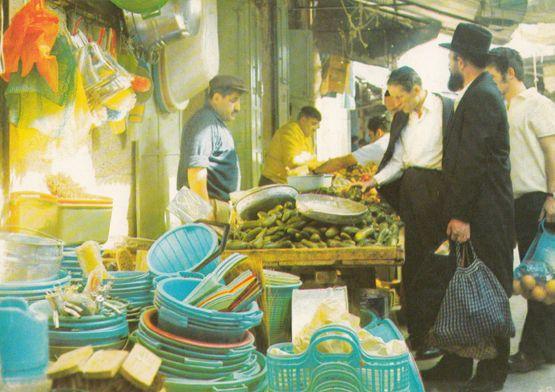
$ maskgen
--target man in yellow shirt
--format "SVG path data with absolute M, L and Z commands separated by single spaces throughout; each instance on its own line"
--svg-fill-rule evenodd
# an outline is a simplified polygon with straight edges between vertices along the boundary
M 263 169 L 259 184 L 261 186 L 273 184 L 282 184 L 287 183 L 288 171 L 304 166 L 308 166 L 316 163 L 313 135 L 319 127 L 321 119 L 321 114 L 315 107 L 305 106 L 300 111 L 296 121 L 292 121 L 284 125 L 275 132 L 266 155 Z

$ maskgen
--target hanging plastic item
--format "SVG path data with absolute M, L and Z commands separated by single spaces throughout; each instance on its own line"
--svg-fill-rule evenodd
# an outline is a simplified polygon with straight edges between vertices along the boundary
M 549 305 L 555 303 L 555 231 L 547 227 L 544 219 L 539 226 L 538 233 L 533 241 L 520 265 L 515 269 L 514 274 L 513 288 L 515 294 L 524 296 L 525 298 L 543 302 Z
M 22 178 L 26 173 L 38 171 L 42 168 L 47 167 L 51 164 L 52 158 L 48 153 L 48 148 L 53 139 L 45 135 L 34 129 L 16 127 L 13 123 L 9 125 L 9 161 L 10 170 L 14 178 Z
M 131 87 L 131 75 L 122 67 L 107 53 L 101 49 L 97 43 L 88 41 L 83 33 L 79 31 L 73 38 L 75 45 L 79 48 L 78 59 L 79 67 L 84 79 L 85 90 L 91 106 L 104 106 L 105 102 L 117 94 Z
M 64 34 L 59 34 L 51 51 L 51 54 L 56 57 L 58 65 L 58 90 L 54 91 L 50 88 L 46 80 L 41 76 L 36 68 L 33 68 L 28 75 L 24 77 L 18 73 L 11 74 L 9 83 L 6 89 L 6 95 L 10 100 L 9 96 L 12 95 L 31 92 L 39 94 L 44 97 L 59 105 L 65 105 L 73 98 L 75 91 L 75 80 L 74 76 L 77 64 L 69 41 Z
M 35 65 L 40 75 L 45 78 L 49 86 L 54 92 L 58 92 L 58 65 L 56 57 L 49 52 L 55 43 L 59 28 L 58 24 L 59 19 L 56 14 L 45 7 L 44 0 L 31 0 L 18 12 L 14 16 L 4 36 L 3 49 L 6 70 L 2 76 L 6 81 L 10 81 L 10 74 L 20 72 L 20 59 L 21 61 L 21 76 L 25 77 L 29 74 Z

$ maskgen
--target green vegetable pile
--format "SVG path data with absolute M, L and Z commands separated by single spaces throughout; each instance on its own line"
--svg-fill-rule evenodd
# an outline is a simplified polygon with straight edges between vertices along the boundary
M 376 245 L 397 246 L 400 223 L 399 219 L 392 212 L 389 206 L 380 204 L 369 206 L 368 211 L 362 222 L 357 225 L 347 226 L 331 225 L 311 220 L 299 214 L 292 201 L 277 206 L 267 212 L 258 212 L 258 220 L 244 221 L 236 226 L 232 231 L 230 239 L 227 244 L 227 249 L 235 250 L 246 249 L 312 248 L 332 248 Z

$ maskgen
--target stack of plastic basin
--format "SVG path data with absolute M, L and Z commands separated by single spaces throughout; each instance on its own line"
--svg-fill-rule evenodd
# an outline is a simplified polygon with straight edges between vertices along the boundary
M 66 271 L 70 276 L 72 281 L 77 282 L 81 281 L 83 277 L 83 272 L 81 267 L 78 261 L 78 258 L 75 251 L 75 248 L 69 248 L 65 247 L 63 251 L 63 256 L 61 264 L 61 269 Z
M 244 336 L 245 332 L 261 323 L 263 314 L 256 302 L 252 302 L 245 312 L 222 312 L 200 308 L 188 304 L 183 301 L 201 281 L 200 279 L 188 278 L 168 278 L 158 283 L 156 290 L 154 304 L 158 308 L 160 328 L 180 336 L 184 336 L 208 342 L 223 343 L 236 343 Z
M 66 271 L 60 271 L 57 277 L 53 279 L 29 281 L 15 282 L 4 283 L 0 284 L 0 299 L 4 297 L 17 297 L 25 299 L 30 303 L 32 303 L 44 299 L 47 292 L 53 290 L 57 287 L 62 287 L 68 285 L 70 282 L 70 277 Z
M 158 239 L 151 247 L 148 252 L 147 261 L 151 272 L 156 275 L 169 276 L 176 276 L 181 272 L 192 272 L 205 260 L 214 254 L 218 248 L 218 238 L 216 232 L 208 226 L 203 224 L 188 224 L 176 228 L 166 233 Z M 198 271 L 205 275 L 213 271 L 221 259 L 217 257 Z
M 123 300 L 128 303 L 127 314 L 128 321 L 131 327 L 135 327 L 139 320 L 140 313 L 144 308 L 152 306 L 154 296 L 153 289 L 152 276 L 149 272 L 129 271 L 118 271 L 114 272 L 110 272 L 111 278 L 106 280 L 104 283 L 111 282 L 112 286 L 110 293 L 111 297 Z
M 59 317 L 59 326 L 57 329 L 52 319 L 52 310 L 48 302 L 45 300 L 32 304 L 30 310 L 49 319 L 49 333 L 50 357 L 55 358 L 64 353 L 83 346 L 92 345 L 95 350 L 106 349 L 120 349 L 125 346 L 129 332 L 126 316 L 125 303 L 120 303 L 121 310 L 119 314 L 105 307 L 98 315 L 83 316 L 79 318 L 67 316 Z
M 160 326 L 156 309 L 152 308 L 143 312 L 138 328 L 131 336 L 132 340 L 141 344 L 163 359 L 160 371 L 167 377 L 165 387 L 168 392 L 175 391 L 224 391 L 231 390 L 266 391 L 266 365 L 264 356 L 257 352 L 254 345 L 254 336 L 249 332 L 245 332 L 239 341 L 232 343 L 211 343 L 177 335 L 167 331 Z

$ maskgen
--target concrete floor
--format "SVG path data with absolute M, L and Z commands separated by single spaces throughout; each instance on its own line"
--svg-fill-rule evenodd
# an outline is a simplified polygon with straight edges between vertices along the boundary
M 505 392 L 555 392 L 555 365 L 544 365 L 543 367 L 535 371 L 525 374 L 509 374 L 503 390 Z M 527 305 L 525 298 L 519 297 L 511 297 L 511 308 L 516 330 L 516 336 L 511 342 L 511 354 L 516 353 L 526 314 Z M 426 383 L 426 392 L 456 392 L 458 385 L 442 383 Z

